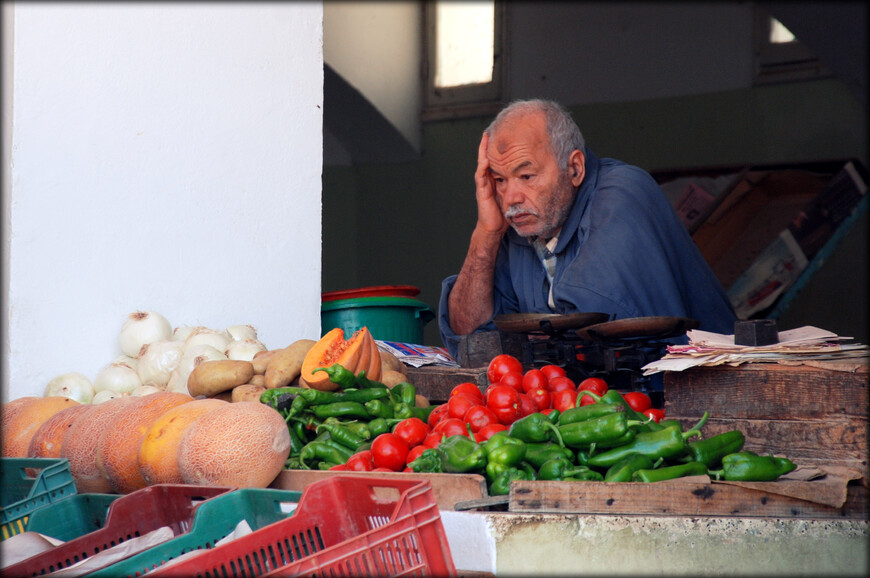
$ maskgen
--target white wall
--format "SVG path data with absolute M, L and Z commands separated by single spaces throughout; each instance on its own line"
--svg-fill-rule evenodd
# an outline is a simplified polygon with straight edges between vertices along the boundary
M 317 338 L 320 331 L 322 119 L 323 92 L 322 3 L 69 3 L 23 3 L 14 5 L 14 52 L 3 52 L 4 71 L 13 66 L 11 158 L 4 154 L 4 166 L 11 169 L 11 192 L 4 181 L 4 205 L 11 219 L 4 231 L 5 271 L 3 400 L 41 394 L 46 383 L 57 374 L 78 370 L 91 378 L 120 352 L 116 336 L 127 314 L 138 309 L 158 310 L 174 325 L 221 327 L 250 322 L 268 348 L 282 347 L 301 337 Z
M 420 1 L 356 2 L 324 2 L 324 59 L 340 76 L 363 94 L 402 134 L 418 152 L 421 145 L 421 127 L 420 114 L 422 99 L 420 72 L 421 61 L 422 5 Z

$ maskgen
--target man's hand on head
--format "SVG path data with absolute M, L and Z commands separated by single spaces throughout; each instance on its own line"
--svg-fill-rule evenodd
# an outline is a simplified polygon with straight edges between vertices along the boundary
M 483 233 L 496 236 L 500 239 L 509 226 L 508 222 L 504 217 L 496 198 L 494 182 L 490 170 L 489 160 L 487 156 L 488 135 L 484 132 L 479 147 L 477 169 L 475 173 L 476 195 L 478 210 L 477 228 Z

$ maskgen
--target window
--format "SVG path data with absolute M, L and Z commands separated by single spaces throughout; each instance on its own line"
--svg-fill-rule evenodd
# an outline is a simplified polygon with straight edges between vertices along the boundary
M 441 0 L 425 3 L 425 24 L 424 77 L 426 85 L 425 94 L 424 120 L 451 118 L 490 113 L 500 108 L 504 79 L 504 51 L 505 11 L 502 2 L 490 1 Z
M 824 67 L 810 50 L 805 46 L 781 23 L 764 10 L 757 8 L 755 18 L 754 83 L 758 85 L 801 80 L 816 79 L 831 76 L 830 71 Z

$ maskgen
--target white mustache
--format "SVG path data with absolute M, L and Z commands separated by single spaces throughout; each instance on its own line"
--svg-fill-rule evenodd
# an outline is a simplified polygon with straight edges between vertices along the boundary
M 504 213 L 504 219 L 510 219 L 521 213 L 526 213 L 537 217 L 539 216 L 536 211 L 529 210 L 525 209 L 521 206 L 516 205 L 509 208 Z

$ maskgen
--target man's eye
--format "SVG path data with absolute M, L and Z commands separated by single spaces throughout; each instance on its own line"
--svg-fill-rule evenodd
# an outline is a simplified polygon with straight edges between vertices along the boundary
M 528 174 L 524 174 L 519 177 L 522 180 L 530 180 L 533 176 L 534 175 Z

